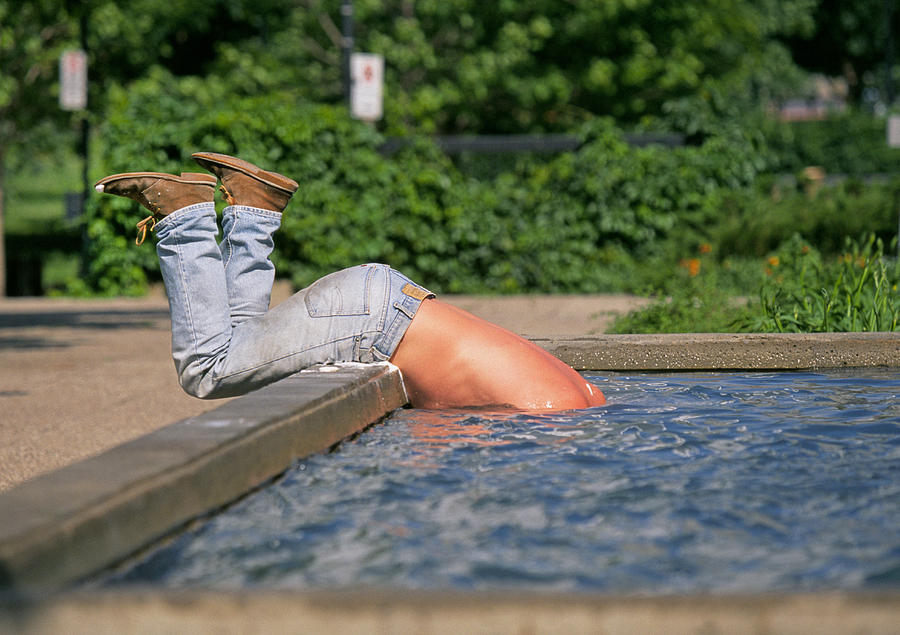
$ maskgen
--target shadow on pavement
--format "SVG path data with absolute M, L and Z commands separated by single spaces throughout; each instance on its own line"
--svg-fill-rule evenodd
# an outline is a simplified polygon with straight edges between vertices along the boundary
M 66 348 L 75 344 L 81 334 L 91 331 L 108 332 L 134 330 L 169 330 L 168 310 L 151 308 L 121 309 L 80 309 L 64 310 L 57 307 L 46 309 L 8 309 L 4 307 L 0 310 L 0 351 L 48 350 Z
M 124 310 L 111 310 L 36 311 L 0 311 L 0 329 L 34 328 L 39 327 L 89 329 L 168 328 L 169 315 L 167 311 L 150 309 Z

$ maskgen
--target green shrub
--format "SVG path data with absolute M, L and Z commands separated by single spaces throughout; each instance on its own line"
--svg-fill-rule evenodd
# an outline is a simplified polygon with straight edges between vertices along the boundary
M 713 258 L 693 258 L 684 260 L 681 267 L 668 267 L 669 280 L 655 290 L 656 300 L 649 306 L 617 319 L 609 331 L 615 333 L 703 332 L 813 332 L 892 331 L 900 330 L 900 297 L 896 291 L 900 280 L 900 261 L 885 256 L 883 242 L 871 234 L 863 240 L 845 239 L 843 252 L 836 256 L 824 256 L 799 235 L 794 235 L 766 258 L 732 264 L 728 261 L 717 263 Z M 759 280 L 757 301 L 743 299 L 739 289 L 755 279 Z
M 900 281 L 900 265 L 895 259 L 891 264 L 885 259 L 882 241 L 871 235 L 862 241 L 846 240 L 844 253 L 837 259 L 827 261 L 801 237 L 795 236 L 768 259 L 770 277 L 760 290 L 761 314 L 748 319 L 744 326 L 749 330 L 765 332 L 836 332 L 859 331 L 894 331 L 900 329 L 900 297 L 897 293 L 897 286 Z
M 748 308 L 737 299 L 725 295 L 713 282 L 704 278 L 689 280 L 670 295 L 658 298 L 647 307 L 616 318 L 608 333 L 676 333 L 703 332 L 707 333 L 736 332 L 741 330 L 741 325 L 747 318 Z
M 677 261 L 659 260 L 649 269 L 661 272 L 659 277 L 651 281 L 644 294 L 655 298 L 650 305 L 617 318 L 609 329 L 610 333 L 738 332 L 752 314 L 753 308 L 745 299 L 746 289 L 758 289 L 764 274 L 757 260 L 719 259 L 708 244 L 703 244 L 695 254 Z
M 749 187 L 762 164 L 753 144 L 733 128 L 707 136 L 701 145 L 673 149 L 656 146 L 633 148 L 609 119 L 594 120 L 581 129 L 582 149 L 546 160 L 521 161 L 508 170 L 478 178 L 464 175 L 431 142 L 421 138 L 388 159 L 377 152 L 383 139 L 372 127 L 348 118 L 345 108 L 301 102 L 288 92 L 247 97 L 226 94 L 214 84 L 193 78 L 176 78 L 157 72 L 110 97 L 111 110 L 102 132 L 106 173 L 140 170 L 174 172 L 198 169 L 189 159 L 191 151 L 206 150 L 234 154 L 297 179 L 301 188 L 288 208 L 273 258 L 280 273 L 299 287 L 330 271 L 365 261 L 385 261 L 439 292 L 585 292 L 621 290 L 637 283 L 624 265 L 654 257 L 665 240 L 691 240 L 718 216 L 727 193 Z M 92 254 L 87 285 L 98 293 L 140 293 L 148 276 L 159 276 L 150 241 L 138 248 L 131 244 L 135 223 L 142 214 L 130 200 L 97 196 L 92 202 L 89 230 Z
M 725 196 L 718 218 L 708 232 L 709 240 L 716 246 L 719 253 L 753 257 L 761 257 L 776 249 L 798 231 L 821 251 L 827 255 L 838 254 L 844 247 L 845 237 L 873 233 L 884 241 L 890 240 L 897 232 L 898 201 L 900 201 L 900 179 L 875 183 L 864 183 L 857 179 L 849 179 L 835 186 L 824 187 L 813 193 L 792 187 L 770 177 L 761 177 L 754 188 Z
M 842 113 L 835 113 L 824 120 L 783 123 L 768 118 L 762 126 L 768 144 L 776 159 L 771 169 L 782 172 L 797 173 L 807 166 L 820 166 L 829 174 L 861 175 L 895 173 L 900 169 L 900 149 L 888 147 L 886 139 L 886 119 L 861 111 L 852 110 Z

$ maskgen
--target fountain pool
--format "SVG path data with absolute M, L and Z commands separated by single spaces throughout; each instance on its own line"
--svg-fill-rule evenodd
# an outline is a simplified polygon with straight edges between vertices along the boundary
M 182 588 L 340 588 L 366 586 L 421 589 L 595 591 L 618 593 L 727 593 L 900 588 L 900 378 L 894 369 L 872 369 L 807 372 L 737 373 L 585 374 L 607 394 L 608 405 L 588 410 L 546 414 L 503 412 L 402 410 L 329 453 L 300 461 L 279 479 L 136 562 L 92 582 L 103 587 L 137 584 Z

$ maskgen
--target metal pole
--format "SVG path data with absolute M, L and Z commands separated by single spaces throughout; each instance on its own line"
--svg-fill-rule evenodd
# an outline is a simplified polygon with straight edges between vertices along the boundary
M 82 213 L 84 213 L 84 208 L 90 188 L 88 173 L 89 133 L 89 89 L 88 92 L 88 98 L 82 118 L 82 128 L 81 149 L 83 161 L 83 194 Z M 87 54 L 88 52 L 88 20 L 87 9 L 83 7 L 80 19 L 80 37 L 82 50 Z
M 889 110 L 893 104 L 894 98 L 894 94 L 892 73 L 894 62 L 894 37 L 893 28 L 894 0 L 884 0 L 884 16 L 887 30 L 886 34 L 884 72 L 885 86 L 885 97 L 886 105 Z
M 353 35 L 354 25 L 354 14 L 352 0 L 342 0 L 341 10 L 342 18 L 342 77 L 343 81 L 344 97 L 349 108 L 350 105 L 351 91 L 352 76 L 351 78 L 350 59 L 354 44 L 354 39 Z
M 82 115 L 81 128 L 81 134 L 82 176 L 81 217 L 82 228 L 81 245 L 81 270 L 82 276 L 87 272 L 89 260 L 89 241 L 86 216 L 88 198 L 91 190 L 89 178 L 89 144 L 90 132 L 89 115 L 90 101 L 89 94 L 90 76 L 88 75 L 88 85 L 85 108 Z M 80 43 L 83 51 L 88 54 L 88 10 L 87 6 L 82 6 L 80 18 Z M 88 74 L 90 69 L 88 64 Z

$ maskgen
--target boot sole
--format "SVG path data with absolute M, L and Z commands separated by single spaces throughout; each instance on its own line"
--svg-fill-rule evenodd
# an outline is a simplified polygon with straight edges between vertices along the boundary
M 192 153 L 192 158 L 203 167 L 209 170 L 211 166 L 220 166 L 238 171 L 265 184 L 290 194 L 294 193 L 299 187 L 297 182 L 280 174 L 264 170 L 249 162 L 232 156 L 217 153 L 205 152 Z
M 99 192 L 103 192 L 106 184 L 121 180 L 132 178 L 154 178 L 186 184 L 215 186 L 217 181 L 215 177 L 211 175 L 198 173 L 184 173 L 180 176 L 166 173 L 146 172 L 131 172 L 111 175 L 98 180 L 95 184 L 95 189 Z

